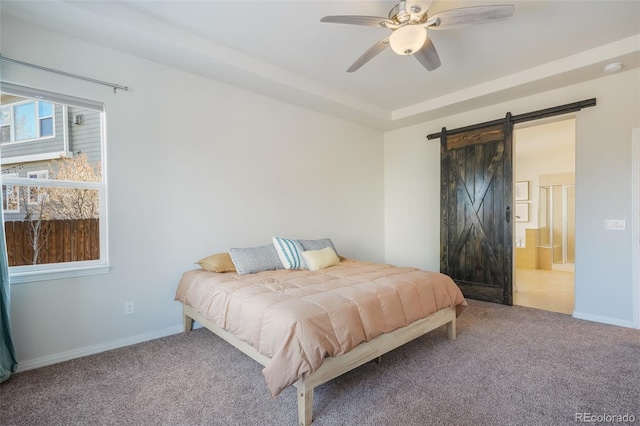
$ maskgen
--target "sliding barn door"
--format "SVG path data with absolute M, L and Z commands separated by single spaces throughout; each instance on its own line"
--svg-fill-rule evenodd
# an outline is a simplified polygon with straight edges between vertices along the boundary
M 441 272 L 451 276 L 461 289 L 465 297 L 512 305 L 512 124 L 509 116 L 502 124 L 447 135 L 446 128 L 441 134 Z

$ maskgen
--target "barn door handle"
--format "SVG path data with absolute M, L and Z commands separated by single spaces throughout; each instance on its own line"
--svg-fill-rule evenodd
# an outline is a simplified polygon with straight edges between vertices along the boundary
M 508 206 L 506 207 L 506 211 L 505 218 L 507 223 L 510 223 L 510 219 L 511 215 L 510 206 Z

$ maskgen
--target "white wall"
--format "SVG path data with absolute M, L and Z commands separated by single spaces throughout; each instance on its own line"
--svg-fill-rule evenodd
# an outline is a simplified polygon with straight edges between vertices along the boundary
M 385 250 L 387 262 L 397 264 L 412 264 L 426 268 L 439 270 L 439 235 L 440 165 L 439 140 L 426 140 L 427 134 L 439 132 L 444 127 L 451 129 L 503 117 L 508 111 L 517 114 L 596 97 L 598 106 L 585 109 L 576 115 L 576 279 L 574 316 L 582 318 L 627 326 L 633 326 L 631 262 L 631 237 L 629 225 L 625 231 L 604 231 L 604 219 L 625 219 L 628 225 L 631 220 L 631 163 L 631 129 L 640 125 L 640 70 L 635 69 L 553 91 L 385 133 Z
M 181 273 L 194 268 L 194 261 L 230 247 L 269 244 L 273 235 L 296 238 L 332 238 L 341 255 L 375 261 L 384 261 L 383 133 L 161 65 L 2 17 L 1 50 L 5 56 L 128 86 L 132 90 L 115 94 L 110 88 L 3 62 L 1 79 L 13 83 L 104 102 L 107 115 L 107 161 L 111 273 L 105 275 L 12 285 L 11 315 L 19 360 L 23 369 L 179 331 L 182 321 L 180 304 L 172 300 Z M 135 315 L 124 316 L 124 303 L 135 301 Z

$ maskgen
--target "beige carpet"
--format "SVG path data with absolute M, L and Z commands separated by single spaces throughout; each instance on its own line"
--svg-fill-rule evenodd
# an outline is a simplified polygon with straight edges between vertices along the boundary
M 596 415 L 633 415 L 640 425 L 640 331 L 577 320 L 566 315 L 520 307 L 509 307 L 470 300 L 470 306 L 459 319 L 458 340 L 448 341 L 443 327 L 384 356 L 382 364 L 369 363 L 316 389 L 313 425 L 575 425 L 576 413 Z M 199 329 L 188 335 L 176 335 L 15 375 L 0 386 L 0 425 L 297 425 L 296 395 L 291 387 L 276 399 L 271 399 L 261 374 L 261 366 L 205 329 Z

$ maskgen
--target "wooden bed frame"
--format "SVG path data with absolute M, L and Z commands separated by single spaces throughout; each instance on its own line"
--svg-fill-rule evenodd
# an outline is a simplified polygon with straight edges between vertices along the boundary
M 364 342 L 349 352 L 339 356 L 326 358 L 320 368 L 305 377 L 300 378 L 293 384 L 297 389 L 299 426 L 309 426 L 312 422 L 313 398 L 315 387 L 325 383 L 410 341 L 444 325 L 447 327 L 447 337 L 452 340 L 456 338 L 456 307 L 449 307 L 436 312 L 425 318 L 416 321 L 410 325 L 389 333 L 383 334 L 368 342 Z M 196 321 L 259 363 L 265 366 L 270 359 L 258 352 L 255 348 L 216 325 L 190 306 L 183 304 L 184 322 L 184 333 L 190 333 L 194 321 Z

